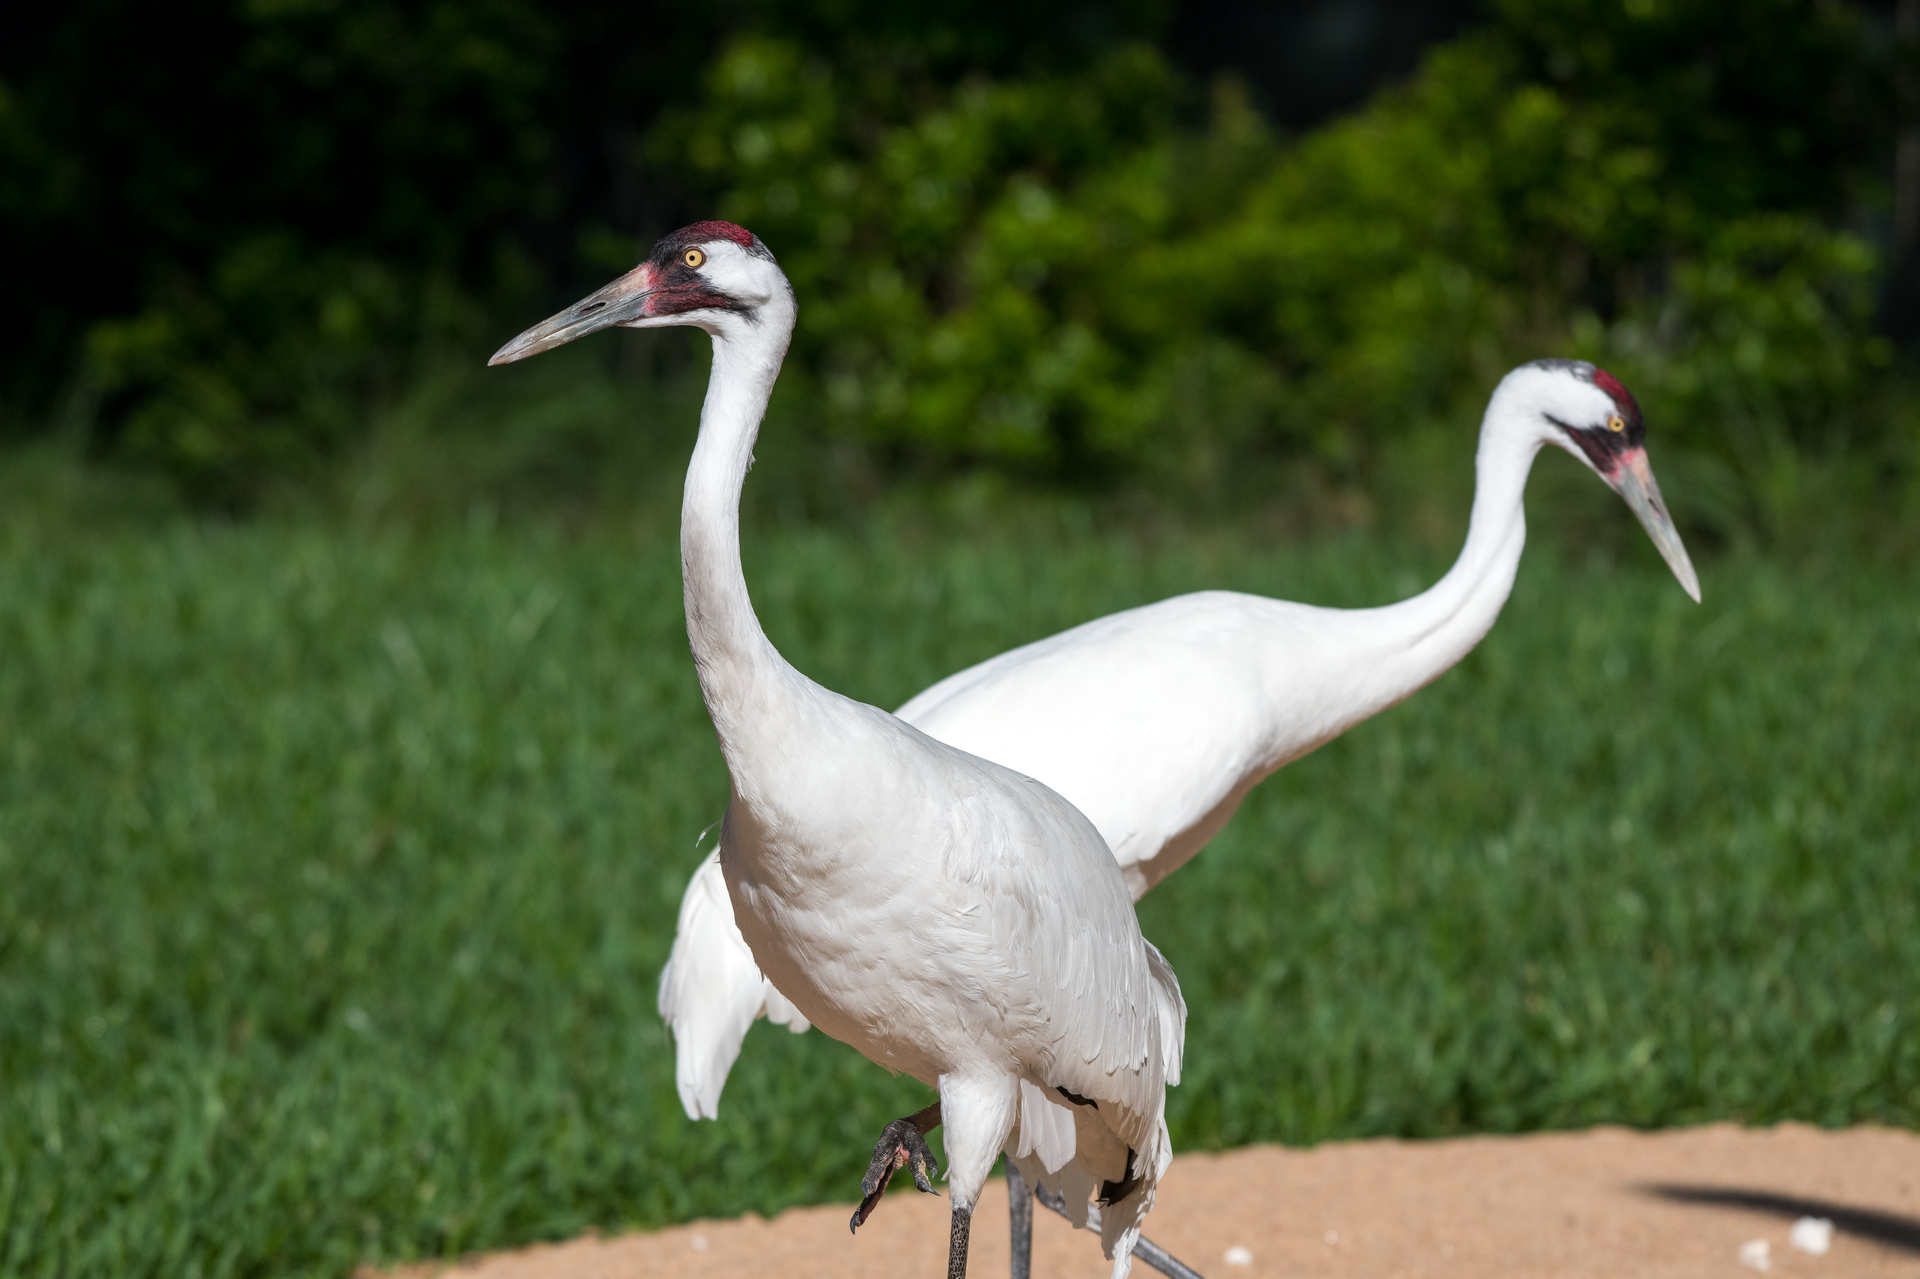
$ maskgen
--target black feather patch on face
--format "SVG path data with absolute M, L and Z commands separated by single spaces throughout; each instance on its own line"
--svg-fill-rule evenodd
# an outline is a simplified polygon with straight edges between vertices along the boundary
M 1565 432 L 1604 476 L 1617 470 L 1622 456 L 1645 446 L 1645 424 L 1637 403 L 1621 382 L 1604 370 L 1586 361 L 1554 359 L 1535 361 L 1536 366 L 1566 373 L 1597 387 L 1612 401 L 1612 410 L 1604 420 L 1593 422 L 1568 422 L 1548 414 L 1548 420 Z

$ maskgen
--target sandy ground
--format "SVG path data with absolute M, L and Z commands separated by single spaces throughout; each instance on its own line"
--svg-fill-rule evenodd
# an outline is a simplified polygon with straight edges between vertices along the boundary
M 1267 1147 L 1176 1158 L 1145 1233 L 1211 1279 L 1434 1276 L 1526 1277 L 1754 1275 L 1754 1241 L 1764 1241 L 1771 1275 L 1843 1277 L 1920 1276 L 1920 1134 L 1873 1128 L 1830 1133 L 1795 1124 L 1761 1130 L 1720 1125 L 1650 1134 L 1607 1128 L 1578 1133 L 1426 1142 L 1366 1141 L 1300 1151 Z M 797 1209 L 775 1218 L 698 1222 L 650 1234 L 585 1239 L 480 1258 L 439 1272 L 447 1279 L 636 1279 L 647 1276 L 813 1279 L 944 1275 L 946 1199 L 915 1194 L 903 1176 L 857 1238 L 847 1232 L 850 1205 Z M 1105 1276 L 1097 1239 L 1039 1208 L 1035 1215 L 1035 1279 Z M 975 1220 L 969 1279 L 1001 1279 L 1009 1273 L 1005 1186 L 991 1182 Z M 1831 1218 L 1835 1228 L 1829 1253 L 1809 1256 L 1788 1242 L 1796 1218 Z M 1146 1279 L 1157 1273 L 1136 1261 L 1133 1275 Z

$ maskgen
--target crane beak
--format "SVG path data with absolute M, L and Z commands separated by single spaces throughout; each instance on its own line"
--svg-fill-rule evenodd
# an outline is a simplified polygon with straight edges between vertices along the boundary
M 1603 477 L 1623 498 L 1645 529 L 1683 588 L 1696 603 L 1700 602 L 1701 594 L 1697 576 L 1664 503 L 1643 447 L 1636 447 L 1622 454 L 1615 470 Z
M 497 351 L 488 361 L 489 367 L 517 361 L 557 347 L 594 331 L 627 323 L 645 316 L 651 296 L 651 263 L 643 263 L 632 271 L 579 302 L 522 333 Z

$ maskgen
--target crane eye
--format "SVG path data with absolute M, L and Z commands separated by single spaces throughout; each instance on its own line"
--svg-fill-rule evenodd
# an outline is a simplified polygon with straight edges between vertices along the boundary
M 1625 430 L 1625 425 L 1624 421 L 1617 413 L 1609 417 L 1607 425 L 1610 430 L 1614 432 L 1621 432 Z
M 688 267 L 697 269 L 704 265 L 707 255 L 699 248 L 689 248 L 682 257 Z

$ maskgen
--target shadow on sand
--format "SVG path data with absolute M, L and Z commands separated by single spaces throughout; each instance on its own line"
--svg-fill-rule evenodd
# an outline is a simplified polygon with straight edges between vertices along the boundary
M 1667 1184 L 1645 1184 L 1635 1187 L 1639 1192 L 1671 1202 L 1705 1206 L 1737 1208 L 1786 1218 L 1819 1217 L 1829 1218 L 1838 1232 L 1920 1256 L 1920 1219 L 1876 1210 L 1859 1208 L 1828 1201 L 1732 1187 Z

